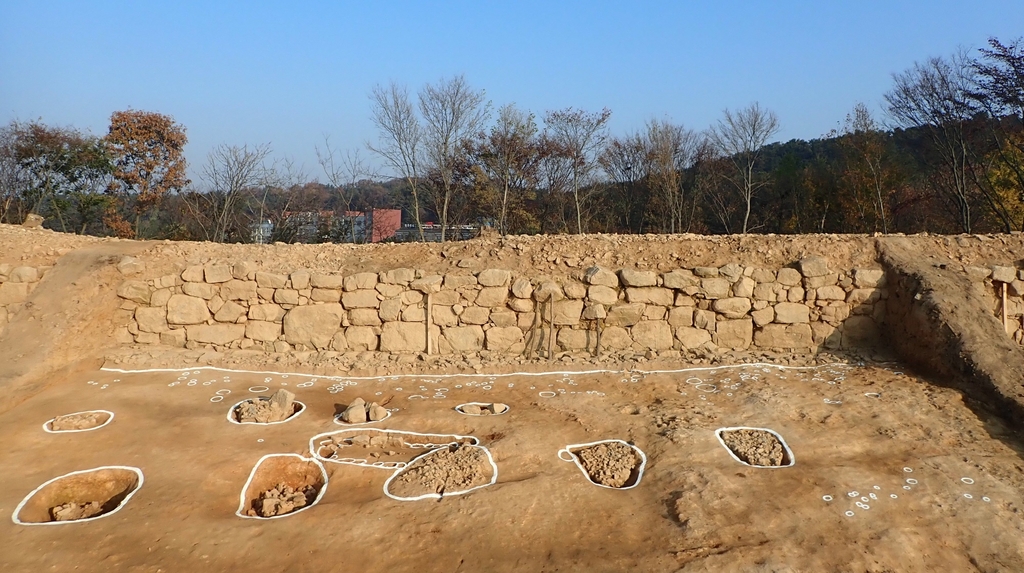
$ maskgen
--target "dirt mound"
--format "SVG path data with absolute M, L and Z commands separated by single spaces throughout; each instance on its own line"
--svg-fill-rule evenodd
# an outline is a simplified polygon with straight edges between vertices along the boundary
M 419 459 L 405 469 L 392 480 L 388 487 L 390 493 L 398 497 L 411 498 L 429 494 L 444 494 L 449 491 L 460 491 L 483 485 L 490 479 L 492 471 L 487 456 L 482 448 L 456 444 L 438 450 Z
M 273 517 L 286 514 L 308 505 L 314 501 L 317 495 L 317 489 L 310 485 L 295 488 L 284 483 L 280 483 L 276 486 L 260 493 L 259 498 L 253 501 L 252 506 L 248 511 L 246 515 L 262 517 Z
M 103 412 L 83 412 L 79 413 L 71 414 L 56 417 L 51 421 L 49 426 L 52 431 L 70 431 L 91 429 L 102 425 L 109 419 L 110 415 Z
M 782 443 L 775 435 L 768 431 L 743 429 L 744 430 L 721 431 L 722 440 L 731 451 L 740 459 L 748 464 L 758 466 L 771 466 L 776 467 L 785 465 L 788 460 Z
M 621 488 L 635 481 L 635 473 L 642 462 L 632 446 L 618 442 L 611 442 L 593 445 L 576 450 L 571 453 L 579 459 L 585 471 L 593 482 L 613 488 Z
M 236 420 L 240 423 L 270 423 L 284 421 L 298 412 L 298 404 L 294 403 L 295 394 L 282 389 L 277 391 L 270 397 L 260 397 L 244 401 L 235 408 L 234 415 Z
M 71 521 L 93 517 L 102 512 L 102 504 L 97 501 L 84 503 L 74 502 L 70 502 L 50 508 L 50 515 L 54 521 Z

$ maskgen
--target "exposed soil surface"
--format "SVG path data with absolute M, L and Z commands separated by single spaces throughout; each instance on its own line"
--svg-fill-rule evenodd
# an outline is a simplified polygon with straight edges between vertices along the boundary
M 94 517 L 114 511 L 139 485 L 138 475 L 134 471 L 116 468 L 104 468 L 65 476 L 50 483 L 34 494 L 26 503 L 17 516 L 21 521 L 29 523 L 41 523 L 53 521 L 72 521 Z
M 103 424 L 110 418 L 109 414 L 101 412 L 84 412 L 55 417 L 50 423 L 50 429 L 53 431 L 66 431 L 91 429 L 99 426 Z
M 722 438 L 728 448 L 739 458 L 748 464 L 756 466 L 783 466 L 786 462 L 786 454 L 782 443 L 772 433 L 762 430 L 744 430 L 721 431 Z
M 592 481 L 599 484 L 614 488 L 620 488 L 635 482 L 635 472 L 639 467 L 641 461 L 633 448 L 628 445 L 617 442 L 609 442 L 581 448 L 572 452 L 579 458 L 580 462 Z
M 390 493 L 398 497 L 410 498 L 428 494 L 444 494 L 450 492 L 465 490 L 484 484 L 491 478 L 493 471 L 482 448 L 474 446 L 453 445 L 435 451 L 417 460 L 398 473 L 389 485 Z

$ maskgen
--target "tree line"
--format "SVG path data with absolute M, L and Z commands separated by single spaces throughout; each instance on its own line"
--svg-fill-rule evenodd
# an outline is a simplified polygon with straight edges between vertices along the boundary
M 369 94 L 370 114 L 379 136 L 363 150 L 335 148 L 327 135 L 316 147 L 318 170 L 314 176 L 286 161 L 273 161 L 271 145 L 220 145 L 208 155 L 195 184 L 186 178 L 186 129 L 166 114 L 133 110 L 114 112 L 107 135 L 97 137 L 74 128 L 15 121 L 0 129 L 0 222 L 18 223 L 31 211 L 46 217 L 45 226 L 66 232 L 141 238 L 251 242 L 257 225 L 270 222 L 274 241 L 297 241 L 301 224 L 317 228 L 301 240 L 341 242 L 357 240 L 348 212 L 382 208 L 400 208 L 413 236 L 423 240 L 426 221 L 439 225 L 442 242 L 456 225 L 492 226 L 499 234 L 574 233 L 780 233 L 1007 232 L 1024 230 L 1024 38 L 1006 44 L 991 38 L 986 48 L 923 61 L 894 76 L 892 87 L 884 96 L 884 115 L 876 119 L 865 104 L 856 105 L 839 127 L 817 139 L 769 143 L 781 128 L 777 115 L 757 103 L 724 112 L 714 126 L 698 131 L 666 118 L 652 119 L 634 133 L 612 134 L 607 127 L 612 111 L 568 108 L 537 115 L 510 103 L 494 109 L 483 90 L 474 89 L 463 76 L 444 78 L 413 93 L 399 83 L 375 86 Z M 364 152 L 376 157 L 388 173 L 374 173 Z

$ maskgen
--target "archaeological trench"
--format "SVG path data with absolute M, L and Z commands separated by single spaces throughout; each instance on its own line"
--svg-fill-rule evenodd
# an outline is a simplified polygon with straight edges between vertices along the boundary
M 1024 415 L 1024 236 L 661 236 L 505 237 L 444 244 L 320 245 L 230 245 L 101 239 L 0 225 L 0 423 L 6 446 L 0 453 L 0 570 L 13 571 L 323 570 L 568 571 L 1024 571 L 1021 423 Z

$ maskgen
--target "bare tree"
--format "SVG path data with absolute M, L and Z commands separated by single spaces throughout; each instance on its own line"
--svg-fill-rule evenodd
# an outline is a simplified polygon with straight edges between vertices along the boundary
M 971 177 L 971 155 L 967 124 L 977 111 L 970 94 L 975 83 L 974 69 L 965 53 L 961 50 L 950 59 L 932 58 L 924 63 L 915 63 L 914 67 L 893 77 L 895 85 L 885 96 L 888 114 L 898 126 L 906 128 L 924 127 L 939 157 L 945 176 L 936 178 L 938 190 L 953 204 L 961 231 L 970 233 L 973 225 L 972 202 L 975 189 Z
M 879 223 L 883 233 L 888 233 L 888 216 L 887 197 L 891 192 L 892 171 L 887 165 L 887 154 L 886 136 L 872 117 L 868 108 L 862 103 L 858 103 L 847 117 L 844 123 L 841 142 L 847 157 L 847 178 L 852 180 L 853 192 L 858 195 L 865 190 L 873 195 L 871 202 L 875 211 L 876 229 Z
M 245 197 L 244 193 L 266 183 L 268 171 L 264 163 L 271 151 L 270 144 L 262 144 L 252 147 L 246 146 L 219 145 L 210 152 L 201 173 L 207 187 L 205 192 L 189 192 L 183 195 L 183 201 L 190 213 L 194 222 L 203 232 L 207 240 L 223 243 L 228 237 L 242 208 Z
M 778 118 L 772 111 L 762 108 L 756 102 L 745 108 L 736 112 L 725 109 L 723 118 L 711 132 L 711 136 L 719 152 L 732 163 L 733 170 L 725 176 L 740 196 L 745 205 L 742 233 L 747 233 L 753 197 L 759 189 L 767 184 L 767 180 L 754 170 L 761 149 L 779 130 Z
M 325 135 L 323 150 L 318 145 L 315 149 L 318 161 L 327 178 L 328 182 L 340 196 L 345 209 L 345 215 L 352 242 L 356 242 L 355 225 L 347 214 L 351 209 L 351 203 L 354 196 L 358 181 L 370 173 L 364 161 L 359 155 L 359 150 L 347 150 L 343 153 L 332 148 L 329 140 L 329 136 Z
M 541 151 L 537 137 L 538 129 L 533 114 L 517 109 L 513 103 L 500 108 L 497 121 L 487 133 L 480 132 L 475 143 L 470 146 L 471 153 L 482 169 L 489 183 L 496 188 L 498 218 L 497 223 L 499 233 L 503 236 L 509 232 L 509 210 L 521 205 L 526 190 L 537 182 Z
M 465 157 L 465 147 L 462 143 L 478 131 L 489 115 L 490 103 L 485 101 L 485 92 L 472 90 L 463 76 L 459 75 L 449 79 L 442 78 L 436 85 L 427 84 L 419 93 L 419 106 L 423 119 L 423 143 L 429 170 L 434 174 L 440 185 L 435 194 L 435 203 L 441 226 L 441 242 L 445 241 L 456 170 Z
M 366 143 L 369 149 L 383 158 L 398 175 L 404 178 L 409 185 L 413 200 L 413 214 L 421 242 L 425 240 L 420 214 L 419 187 L 423 166 L 423 130 L 409 96 L 407 88 L 393 82 L 387 87 L 375 86 L 370 94 L 371 104 L 371 118 L 379 131 L 379 142 L 376 146 Z
M 571 188 L 575 205 L 577 233 L 582 234 L 584 230 L 583 219 L 583 208 L 588 196 L 583 193 L 584 188 L 593 184 L 592 176 L 597 165 L 596 156 L 603 147 L 607 138 L 606 125 L 612 113 L 606 108 L 600 112 L 593 113 L 571 108 L 549 112 L 545 117 L 545 124 L 550 136 L 566 153 L 570 163 Z
M 661 197 L 668 211 L 669 233 L 681 232 L 688 202 L 685 186 L 685 171 L 691 167 L 695 161 L 701 144 L 701 138 L 696 132 L 665 120 L 652 120 L 648 122 L 645 137 L 645 144 L 650 183 L 655 192 Z
M 648 176 L 650 170 L 648 162 L 649 158 L 646 143 L 642 135 L 633 133 L 622 137 L 611 137 L 598 160 L 599 163 L 618 191 L 619 214 L 623 225 L 629 232 L 642 233 L 644 230 L 649 194 L 641 187 L 640 182 Z

